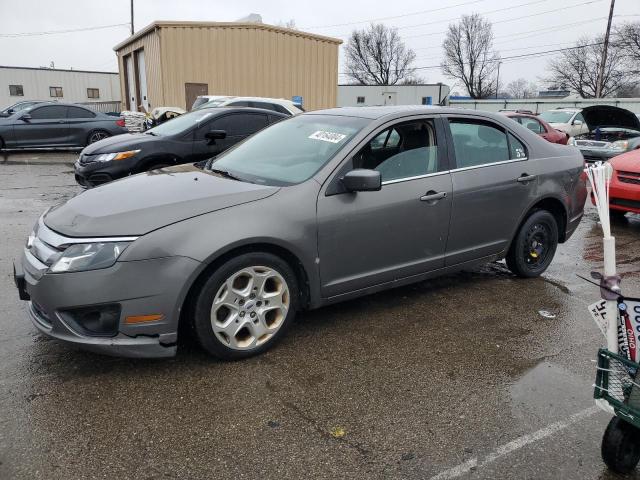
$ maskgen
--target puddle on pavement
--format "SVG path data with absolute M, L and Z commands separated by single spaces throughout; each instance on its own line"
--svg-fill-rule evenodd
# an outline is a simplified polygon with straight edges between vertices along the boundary
M 513 418 L 527 425 L 537 427 L 563 419 L 583 409 L 593 405 L 592 396 L 592 380 L 582 378 L 548 361 L 543 361 L 525 372 L 509 389 L 511 400 Z

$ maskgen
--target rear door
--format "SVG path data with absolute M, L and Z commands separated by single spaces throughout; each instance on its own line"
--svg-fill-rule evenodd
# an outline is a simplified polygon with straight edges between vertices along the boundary
M 94 127 L 96 117 L 96 113 L 88 109 L 77 106 L 67 106 L 67 120 L 69 128 L 69 140 L 73 145 L 80 146 L 85 146 L 88 142 L 88 138 Z
M 527 161 L 528 149 L 525 143 L 506 130 L 503 126 L 483 118 L 468 116 L 448 116 L 450 150 L 456 161 L 452 170 L 453 194 L 451 224 L 446 256 L 446 265 L 450 266 L 503 252 L 509 245 L 512 236 L 524 211 L 536 197 L 538 181 L 532 165 Z
M 67 107 L 63 105 L 46 105 L 34 108 L 27 112 L 31 117 L 29 120 L 16 120 L 14 128 L 15 146 L 20 147 L 69 146 L 69 126 L 67 122 Z

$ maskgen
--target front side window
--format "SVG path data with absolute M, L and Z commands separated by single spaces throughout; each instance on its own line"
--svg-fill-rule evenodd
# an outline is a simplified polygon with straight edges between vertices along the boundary
M 576 121 L 584 123 L 584 118 L 582 114 L 583 113 L 578 113 L 574 118 L 572 123 L 576 124 L 575 123 Z
M 454 146 L 457 168 L 463 168 L 472 167 L 509 160 L 510 156 L 509 146 L 506 133 L 502 128 L 492 123 L 479 120 L 467 119 L 449 119 L 449 124 Z
M 289 185 L 299 183 L 309 179 L 332 159 L 334 155 L 352 139 L 355 134 L 372 121 L 362 118 L 327 115 L 301 115 L 278 122 L 259 132 L 218 156 L 216 161 L 212 164 L 212 168 L 225 170 L 242 179 L 256 183 L 272 185 Z
M 63 91 L 62 87 L 50 87 L 50 97 L 63 97 Z
M 353 163 L 354 168 L 360 168 L 371 169 L 379 171 L 383 182 L 420 176 L 438 172 L 438 164 L 437 145 L 435 128 L 432 120 L 421 120 L 401 123 L 383 131 L 377 135 L 354 156 Z
M 9 85 L 10 96 L 24 96 L 23 89 L 23 85 Z
M 97 99 L 100 97 L 98 88 L 87 88 L 87 97 L 91 99 Z
M 50 106 L 45 106 L 33 109 L 29 111 L 32 120 L 62 119 L 66 118 L 66 111 L 67 107 L 63 106 L 55 105 Z

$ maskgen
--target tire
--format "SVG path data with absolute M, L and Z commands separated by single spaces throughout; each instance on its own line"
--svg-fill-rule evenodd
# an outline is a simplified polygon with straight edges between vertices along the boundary
M 631 472 L 637 465 L 640 459 L 640 430 L 618 417 L 613 417 L 609 423 L 603 437 L 602 441 L 601 452 L 602 458 L 608 468 L 617 473 L 624 474 Z
M 506 256 L 507 267 L 516 275 L 525 278 L 532 278 L 537 277 L 543 273 L 551 263 L 557 247 L 559 235 L 557 222 L 552 214 L 545 210 L 536 210 L 526 219 L 519 229 Z
M 111 136 L 107 131 L 101 130 L 95 130 L 90 133 L 87 138 L 87 145 L 89 145 L 105 138 L 107 138 Z
M 295 274 L 289 265 L 279 257 L 272 254 L 255 252 L 240 255 L 227 261 L 218 268 L 205 280 L 195 298 L 192 321 L 192 327 L 199 344 L 210 354 L 222 360 L 236 360 L 250 357 L 262 353 L 273 346 L 283 337 L 296 314 L 298 306 L 299 291 Z

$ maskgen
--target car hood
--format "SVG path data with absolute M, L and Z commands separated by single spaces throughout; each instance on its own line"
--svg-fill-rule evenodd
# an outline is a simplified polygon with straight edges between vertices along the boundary
M 174 167 L 142 173 L 87 190 L 50 210 L 44 217 L 44 223 L 55 232 L 72 237 L 100 237 L 141 235 L 170 224 L 214 211 L 265 198 L 278 191 L 278 187 L 258 185 L 224 178 L 191 165 L 182 165 Z
M 635 150 L 619 155 L 611 159 L 610 163 L 615 170 L 629 172 L 640 173 L 640 150 Z
M 640 131 L 640 121 L 633 112 L 622 108 L 605 105 L 598 105 L 584 108 L 581 112 L 588 128 L 591 131 L 598 127 L 617 127 L 633 129 Z
M 82 152 L 83 155 L 91 155 L 124 151 L 142 146 L 147 143 L 148 143 L 160 140 L 164 137 L 160 137 L 139 133 L 127 133 L 106 138 L 91 144 L 84 148 Z

